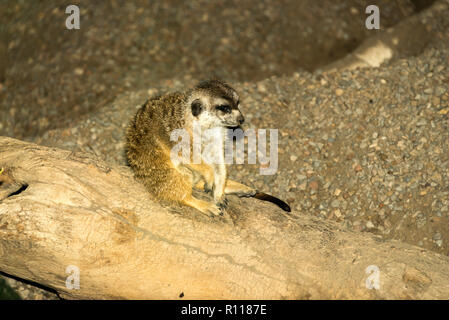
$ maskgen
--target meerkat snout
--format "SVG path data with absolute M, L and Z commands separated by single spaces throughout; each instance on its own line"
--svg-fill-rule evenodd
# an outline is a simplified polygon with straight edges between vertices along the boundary
M 240 110 L 238 108 L 232 109 L 231 108 L 231 107 L 220 105 L 216 107 L 218 110 L 217 115 L 221 120 L 224 126 L 231 127 L 237 127 L 243 123 L 244 121 L 244 117 Z M 223 107 L 226 111 L 222 111 Z
M 242 114 L 240 112 L 240 114 L 237 118 L 237 120 L 239 124 L 239 125 L 243 124 L 245 120 Z

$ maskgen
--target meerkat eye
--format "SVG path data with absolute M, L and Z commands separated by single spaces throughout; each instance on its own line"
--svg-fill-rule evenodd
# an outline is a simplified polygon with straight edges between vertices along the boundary
M 228 105 L 220 105 L 216 106 L 216 109 L 225 113 L 230 113 L 231 111 L 231 107 Z
M 198 116 L 202 111 L 202 105 L 200 101 L 200 100 L 197 99 L 193 101 L 191 105 L 191 110 L 194 117 Z

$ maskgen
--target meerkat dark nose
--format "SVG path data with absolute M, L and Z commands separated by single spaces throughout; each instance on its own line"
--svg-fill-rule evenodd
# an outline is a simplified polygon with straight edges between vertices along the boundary
M 244 119 L 243 115 L 240 114 L 237 119 L 237 120 L 240 125 L 244 123 L 245 119 Z

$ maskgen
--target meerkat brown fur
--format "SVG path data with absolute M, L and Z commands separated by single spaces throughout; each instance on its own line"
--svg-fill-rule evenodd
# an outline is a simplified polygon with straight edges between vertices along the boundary
M 126 153 L 128 161 L 136 176 L 156 199 L 172 201 L 185 205 L 193 207 L 206 214 L 219 215 L 226 206 L 225 195 L 232 194 L 243 197 L 253 197 L 275 203 L 286 211 L 290 211 L 289 206 L 281 200 L 237 182 L 227 179 L 227 167 L 224 162 L 224 147 L 219 144 L 210 152 L 223 161 L 208 161 L 203 155 L 199 164 L 193 161 L 179 163 L 171 160 L 171 151 L 177 142 L 170 139 L 171 132 L 176 129 L 184 129 L 189 135 L 192 143 L 194 123 L 199 125 L 201 130 L 218 129 L 219 139 L 224 138 L 224 130 L 230 127 L 236 127 L 244 122 L 244 118 L 239 108 L 239 97 L 236 91 L 224 82 L 217 80 L 208 80 L 200 83 L 191 90 L 183 93 L 173 93 L 149 99 L 137 112 L 126 131 Z M 213 202 L 203 201 L 192 196 L 193 187 L 207 191 L 211 189 L 213 196 Z

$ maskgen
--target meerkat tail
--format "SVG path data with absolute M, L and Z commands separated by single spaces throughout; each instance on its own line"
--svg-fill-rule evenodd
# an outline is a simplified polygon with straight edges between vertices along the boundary
M 275 197 L 265 193 L 259 192 L 257 192 L 253 197 L 260 200 L 265 201 L 267 201 L 275 204 L 281 208 L 283 210 L 287 212 L 291 212 L 291 209 L 289 205 L 283 201 Z

